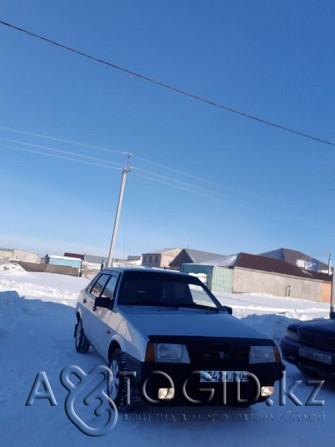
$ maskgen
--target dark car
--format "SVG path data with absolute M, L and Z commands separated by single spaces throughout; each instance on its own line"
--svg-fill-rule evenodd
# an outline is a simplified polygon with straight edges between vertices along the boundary
M 335 319 L 324 319 L 322 320 L 315 320 L 307 322 L 295 323 L 288 326 L 285 336 L 281 342 L 281 348 L 284 359 L 289 362 L 294 364 L 302 371 L 308 374 L 313 374 L 327 376 L 335 376 Z

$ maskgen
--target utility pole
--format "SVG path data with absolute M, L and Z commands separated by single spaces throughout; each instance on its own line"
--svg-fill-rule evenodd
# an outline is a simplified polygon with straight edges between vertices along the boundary
M 120 215 L 121 211 L 124 192 L 127 174 L 131 171 L 131 168 L 129 164 L 130 159 L 131 155 L 129 152 L 128 155 L 127 163 L 123 170 L 120 190 L 117 208 L 112 237 L 109 254 L 108 263 L 108 267 L 112 267 L 113 261 L 112 259 L 113 255 L 114 247 L 117 235 L 118 228 Z
M 335 319 L 335 270 L 333 267 L 332 270 L 332 277 L 331 288 L 330 307 L 330 317 L 331 319 Z

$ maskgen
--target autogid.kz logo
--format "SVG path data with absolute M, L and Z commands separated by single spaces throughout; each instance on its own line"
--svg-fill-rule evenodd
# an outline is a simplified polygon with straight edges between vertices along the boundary
M 107 384 L 114 381 L 113 373 L 107 366 L 101 365 L 93 369 L 87 374 L 79 366 L 71 365 L 62 370 L 59 381 L 68 392 L 64 404 L 67 417 L 80 431 L 89 436 L 101 436 L 106 434 L 114 428 L 118 419 L 118 411 L 114 402 L 106 392 Z M 325 400 L 316 399 L 325 381 L 321 380 L 297 380 L 287 385 L 285 371 L 279 385 L 277 396 L 278 400 L 277 405 L 281 407 L 286 406 L 288 402 L 297 407 L 308 406 L 324 406 Z M 140 384 L 139 389 L 142 399 L 149 405 L 160 405 L 163 400 L 173 400 L 175 396 L 176 386 L 171 377 L 163 371 L 156 370 L 149 373 Z M 218 379 L 213 372 L 193 371 L 184 381 L 181 389 L 185 404 L 197 405 L 205 405 L 212 401 L 215 393 L 215 388 L 202 388 L 205 382 L 211 382 L 213 378 Z M 223 391 L 225 391 L 225 384 L 236 381 L 237 402 L 244 404 L 257 402 L 261 391 L 261 386 L 257 377 L 250 372 L 237 374 L 236 372 L 224 371 L 222 378 Z M 57 406 L 57 402 L 45 371 L 40 371 L 36 376 L 25 406 L 33 406 L 35 399 L 47 399 L 51 406 Z M 244 382 L 248 383 L 251 378 L 254 382 L 254 388 L 258 390 L 254 399 L 245 399 L 240 394 L 240 385 Z M 203 394 L 203 399 L 194 399 L 188 393 L 188 381 L 195 376 L 199 378 L 199 389 Z M 130 377 L 136 377 L 136 371 L 119 371 L 117 378 L 123 377 L 127 392 L 127 405 L 130 404 Z M 148 383 L 157 377 L 161 379 L 164 388 L 159 388 L 157 398 L 150 397 L 147 392 Z M 274 393 L 265 400 L 266 406 L 274 406 Z M 300 395 L 301 386 L 309 387 L 310 391 L 306 397 L 306 390 Z M 226 394 L 222 393 L 222 400 L 221 405 L 227 405 Z
M 70 421 L 81 431 L 85 434 L 91 436 L 100 436 L 104 435 L 113 429 L 118 419 L 118 411 L 115 404 L 105 391 L 107 381 L 112 379 L 112 372 L 107 366 L 101 365 L 93 369 L 87 375 L 79 366 L 71 365 L 62 370 L 60 377 L 61 382 L 68 392 L 65 402 L 65 412 Z M 35 399 L 47 399 L 52 406 L 56 406 L 57 402 L 47 377 L 46 373 L 43 371 L 38 373 L 36 377 L 25 406 L 30 406 L 34 404 Z

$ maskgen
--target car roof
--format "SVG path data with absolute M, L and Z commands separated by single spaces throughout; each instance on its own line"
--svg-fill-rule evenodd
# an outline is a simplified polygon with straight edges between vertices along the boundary
M 107 273 L 116 272 L 121 272 L 119 273 L 128 272 L 137 272 L 156 273 L 160 273 L 170 275 L 172 274 L 182 276 L 190 276 L 186 273 L 185 273 L 174 270 L 156 268 L 144 267 L 109 267 L 101 270 L 101 272 Z

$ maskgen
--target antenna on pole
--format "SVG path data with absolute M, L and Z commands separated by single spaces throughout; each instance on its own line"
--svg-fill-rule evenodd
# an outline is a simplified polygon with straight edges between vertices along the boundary
M 120 190 L 118 202 L 116 214 L 113 231 L 108 260 L 108 267 L 112 267 L 113 263 L 113 255 L 114 247 L 117 235 L 118 228 L 120 215 L 122 206 L 124 192 L 127 174 L 131 171 L 130 161 L 131 153 L 127 153 L 127 161 L 126 165 L 123 170 L 122 173 L 121 185 Z

